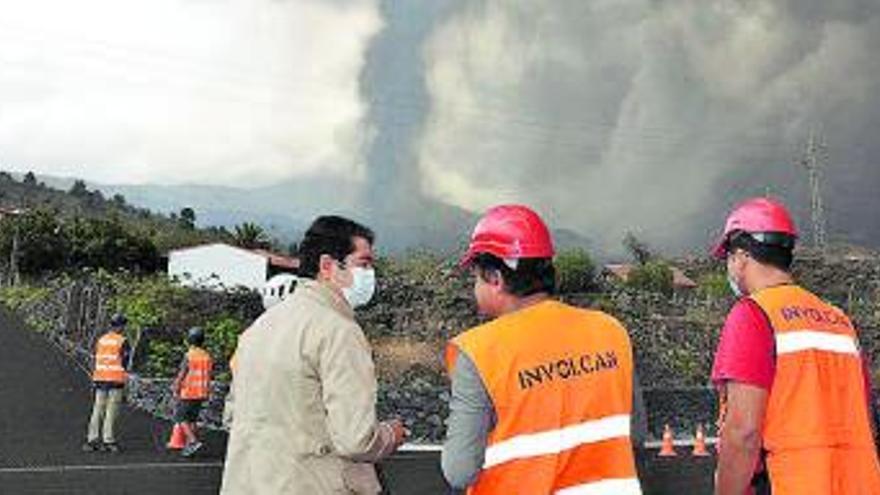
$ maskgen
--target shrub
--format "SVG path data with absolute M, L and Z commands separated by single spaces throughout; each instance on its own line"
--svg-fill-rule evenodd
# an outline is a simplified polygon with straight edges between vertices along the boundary
M 7 287 L 0 288 L 0 302 L 6 304 L 10 309 L 17 310 L 32 304 L 48 296 L 50 290 L 46 288 L 23 285 L 19 286 Z
M 727 279 L 726 274 L 722 273 L 710 273 L 701 277 L 698 282 L 700 294 L 711 299 L 722 299 L 730 295 L 730 291 Z
M 218 359 L 225 363 L 235 351 L 239 334 L 244 330 L 245 324 L 236 318 L 228 315 L 221 315 L 206 323 L 203 328 L 206 335 L 206 348 L 216 360 Z
M 595 289 L 595 265 L 588 253 L 585 250 L 578 248 L 561 251 L 556 257 L 554 261 L 557 272 L 558 288 L 561 293 L 580 292 L 587 292 Z
M 412 250 L 402 257 L 394 258 L 382 257 L 377 260 L 376 267 L 380 276 L 397 277 L 403 277 L 409 281 L 420 283 L 433 284 L 442 283 L 443 275 L 443 270 L 447 265 L 448 261 L 436 254 L 421 250 Z
M 153 377 L 169 378 L 175 376 L 181 360 L 185 352 L 186 348 L 184 342 L 176 342 L 165 340 L 147 340 L 147 357 L 145 364 L 144 374 Z
M 662 261 L 650 261 L 642 265 L 634 268 L 628 277 L 626 284 L 631 287 L 641 290 L 669 295 L 671 295 L 674 287 L 673 280 L 674 276 L 671 267 L 666 263 Z
M 179 306 L 179 302 L 185 295 L 185 290 L 173 285 L 163 276 L 159 276 L 136 278 L 130 278 L 121 277 L 107 277 L 116 289 L 111 305 L 115 311 L 125 314 L 129 323 L 126 329 L 129 338 L 137 340 L 144 330 L 149 329 L 161 328 L 165 322 L 170 312 Z
M 61 226 L 55 212 L 46 208 L 38 208 L 27 212 L 0 223 L 0 258 L 9 259 L 15 253 L 19 272 L 24 275 L 33 276 L 55 271 L 63 268 L 69 251 L 68 242 L 65 236 L 59 234 Z

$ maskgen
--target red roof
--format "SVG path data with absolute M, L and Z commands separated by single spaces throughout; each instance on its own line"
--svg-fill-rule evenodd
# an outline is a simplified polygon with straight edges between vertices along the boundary
M 270 265 L 280 268 L 295 270 L 299 268 L 300 264 L 299 259 L 275 253 L 262 249 L 253 249 L 250 251 L 264 257 L 268 260 Z

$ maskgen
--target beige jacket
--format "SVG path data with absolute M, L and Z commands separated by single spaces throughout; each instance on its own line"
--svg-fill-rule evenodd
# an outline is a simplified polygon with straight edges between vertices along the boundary
M 232 387 L 235 398 L 235 412 L 231 428 L 221 491 L 221 495 L 271 495 L 376 494 L 381 490 L 372 464 L 394 451 L 393 435 L 387 425 L 377 423 L 375 412 L 377 384 L 369 345 L 349 306 L 337 292 L 319 282 L 303 281 L 289 298 L 269 309 L 241 336 L 236 354 L 236 372 Z

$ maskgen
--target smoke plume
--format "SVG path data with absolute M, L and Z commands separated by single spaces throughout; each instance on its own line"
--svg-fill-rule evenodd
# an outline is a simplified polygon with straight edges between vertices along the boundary
M 749 0 L 727 2 L 623 0 L 597 1 L 518 2 L 511 0 L 475 0 L 462 5 L 435 33 L 426 47 L 427 81 L 431 100 L 429 121 L 418 147 L 423 187 L 444 200 L 478 210 L 498 201 L 520 201 L 533 204 L 555 223 L 576 228 L 606 249 L 615 250 L 626 231 L 633 231 L 659 247 L 679 249 L 705 243 L 733 202 L 747 195 L 771 193 L 790 202 L 803 228 L 808 228 L 806 176 L 797 166 L 811 131 L 824 136 L 829 148 L 824 186 L 831 236 L 880 242 L 870 211 L 880 208 L 880 197 L 874 192 L 880 181 L 880 143 L 876 139 L 880 114 L 880 57 L 880 3 L 854 0 L 837 2 Z

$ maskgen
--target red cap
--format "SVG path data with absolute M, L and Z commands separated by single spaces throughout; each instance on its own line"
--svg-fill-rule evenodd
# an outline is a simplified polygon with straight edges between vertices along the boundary
M 797 237 L 797 230 L 790 214 L 781 202 L 768 198 L 760 197 L 747 200 L 738 205 L 728 217 L 723 234 L 712 250 L 712 254 L 718 258 L 723 258 L 726 254 L 726 242 L 731 233 L 737 231 L 743 231 L 751 234 L 762 233 L 779 233 L 788 235 L 792 237 Z
M 468 265 L 477 254 L 490 254 L 502 259 L 543 258 L 552 258 L 555 252 L 551 235 L 546 225 L 537 213 L 524 205 L 501 205 L 489 209 L 475 227 L 466 253 L 461 260 L 461 265 Z

